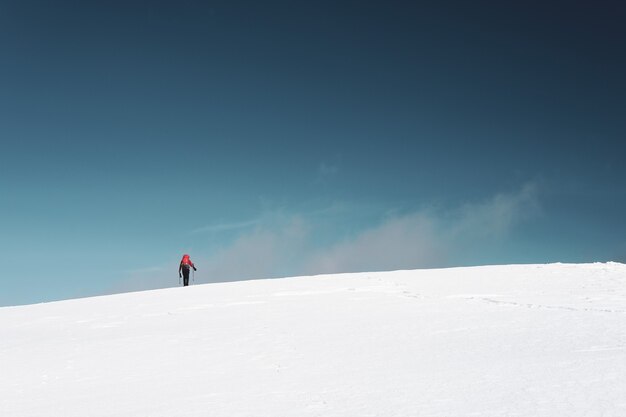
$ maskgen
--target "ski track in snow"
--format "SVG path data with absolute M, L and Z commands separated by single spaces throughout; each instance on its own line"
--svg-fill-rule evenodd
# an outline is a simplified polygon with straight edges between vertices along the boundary
M 626 413 L 626 265 L 613 263 L 583 264 L 517 265 L 330 275 L 203 285 L 25 306 L 0 308 L 0 417 L 198 416 L 235 417 L 327 416 L 546 417 L 623 417 Z

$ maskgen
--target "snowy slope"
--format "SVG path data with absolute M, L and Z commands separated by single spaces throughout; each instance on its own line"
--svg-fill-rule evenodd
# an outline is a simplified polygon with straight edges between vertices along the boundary
M 0 309 L 0 417 L 195 416 L 237 417 L 326 416 L 495 416 L 626 416 L 626 265 L 612 264 L 503 266 L 335 275 L 216 284 L 116 295 Z

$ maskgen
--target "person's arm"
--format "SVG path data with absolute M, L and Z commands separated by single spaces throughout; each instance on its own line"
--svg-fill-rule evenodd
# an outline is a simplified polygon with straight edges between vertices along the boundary
M 191 261 L 191 265 L 195 272 L 196 270 L 197 272 L 197 270 L 194 263 L 192 262 Z
M 179 278 L 181 275 L 182 265 L 182 261 L 179 266 Z

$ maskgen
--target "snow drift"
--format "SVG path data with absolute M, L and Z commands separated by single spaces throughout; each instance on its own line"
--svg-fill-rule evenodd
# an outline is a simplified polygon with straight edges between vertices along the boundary
M 463 416 L 626 416 L 626 265 L 611 263 L 576 265 L 563 264 L 483 267 L 349 274 L 212 284 L 73 300 L 35 305 L 0 308 L 0 415 L 4 417 L 192 416 L 299 416 Z

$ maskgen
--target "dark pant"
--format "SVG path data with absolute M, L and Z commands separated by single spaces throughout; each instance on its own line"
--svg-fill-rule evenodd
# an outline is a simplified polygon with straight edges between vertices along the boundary
M 188 286 L 189 284 L 189 277 L 190 269 L 188 268 L 183 267 L 182 270 L 183 276 L 183 280 L 184 286 Z

